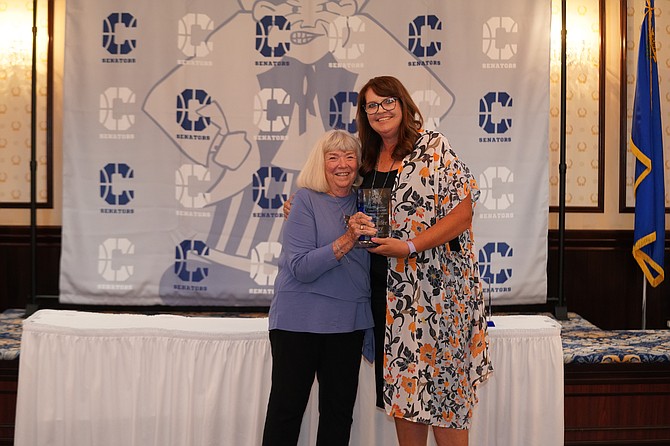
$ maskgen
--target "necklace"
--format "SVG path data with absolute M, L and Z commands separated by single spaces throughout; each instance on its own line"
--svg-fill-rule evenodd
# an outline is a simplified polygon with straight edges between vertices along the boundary
M 338 197 L 333 195 L 334 200 L 335 198 L 335 203 L 337 204 L 341 211 L 342 215 L 342 220 L 345 231 L 345 232 L 349 229 L 348 224 L 349 219 L 355 210 L 349 213 L 345 212 L 345 211 L 341 205 L 340 202 L 341 199 L 346 199 L 350 196 L 342 197 Z
M 381 188 L 386 188 L 387 186 L 387 182 L 395 164 L 396 160 L 393 159 L 391 165 L 389 169 L 386 173 L 386 176 L 382 185 Z M 378 170 L 379 164 L 379 156 L 377 160 L 377 161 L 373 175 L 373 179 L 372 181 L 371 188 L 375 188 L 376 176 Z

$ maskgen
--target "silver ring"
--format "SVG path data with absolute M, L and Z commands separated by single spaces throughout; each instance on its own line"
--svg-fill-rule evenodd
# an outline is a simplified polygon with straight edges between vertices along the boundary
M 360 230 L 363 230 L 364 229 L 364 225 L 362 223 L 360 226 Z

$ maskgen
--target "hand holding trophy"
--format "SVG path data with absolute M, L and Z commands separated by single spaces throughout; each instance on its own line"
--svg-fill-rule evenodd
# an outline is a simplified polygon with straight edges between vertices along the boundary
M 391 197 L 391 188 L 374 188 L 372 189 L 359 189 L 357 202 L 358 204 L 358 211 L 370 216 L 377 230 L 375 237 L 384 238 L 390 236 L 390 219 Z M 357 243 L 357 247 L 368 248 L 379 246 L 370 240 L 373 236 L 367 235 L 361 235 Z

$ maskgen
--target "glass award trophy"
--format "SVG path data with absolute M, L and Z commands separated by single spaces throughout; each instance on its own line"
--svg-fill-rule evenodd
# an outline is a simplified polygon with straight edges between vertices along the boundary
M 391 197 L 391 188 L 373 188 L 371 189 L 358 189 L 358 195 L 357 199 L 358 211 L 370 216 L 377 229 L 377 233 L 375 237 L 390 237 L 390 219 Z M 378 246 L 371 241 L 371 236 L 360 236 L 356 246 L 365 248 Z

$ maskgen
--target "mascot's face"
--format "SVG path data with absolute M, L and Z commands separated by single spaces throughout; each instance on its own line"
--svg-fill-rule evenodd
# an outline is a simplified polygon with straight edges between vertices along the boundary
M 262 0 L 255 3 L 253 7 L 253 15 L 255 20 L 259 20 L 266 16 L 282 16 L 290 22 L 290 30 L 273 29 L 270 35 L 270 40 L 290 42 L 290 56 L 306 64 L 311 64 L 320 59 L 330 51 L 331 37 L 334 39 L 339 36 L 330 36 L 336 33 L 334 23 L 340 17 L 344 18 L 356 14 L 358 7 L 357 1 L 353 0 L 289 0 L 277 4 Z

